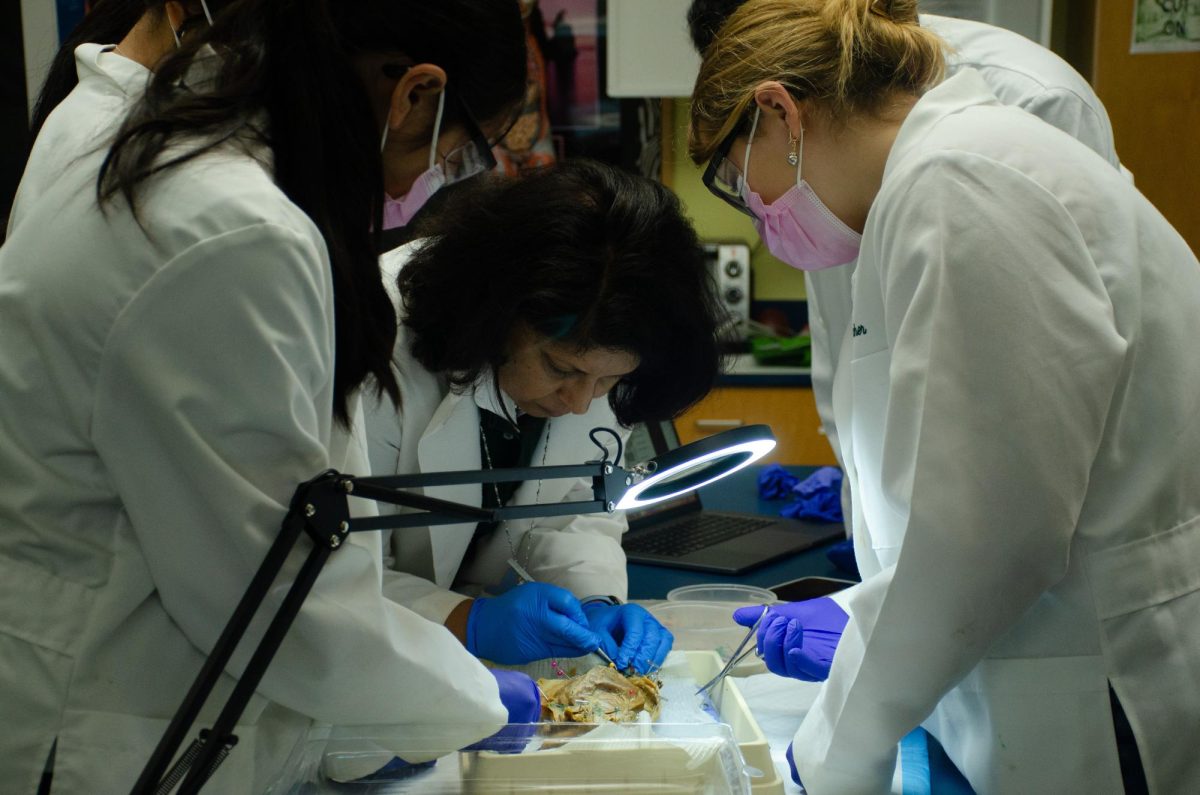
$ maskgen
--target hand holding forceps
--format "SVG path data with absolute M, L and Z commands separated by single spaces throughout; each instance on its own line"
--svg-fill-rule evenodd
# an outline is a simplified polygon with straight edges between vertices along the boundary
M 741 642 L 731 654 L 728 661 L 715 676 L 696 691 L 697 696 L 710 690 L 731 672 L 734 667 L 750 654 L 757 651 L 757 644 L 743 651 L 746 645 L 754 638 L 759 626 L 769 609 L 769 605 L 763 605 L 762 611 Z

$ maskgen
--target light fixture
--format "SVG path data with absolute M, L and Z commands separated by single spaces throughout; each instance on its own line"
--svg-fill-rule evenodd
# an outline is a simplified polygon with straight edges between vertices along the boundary
M 167 795 L 178 785 L 180 795 L 198 792 L 237 743 L 233 730 L 330 554 L 340 548 L 350 532 L 607 512 L 649 505 L 704 486 L 746 467 L 775 447 L 775 439 L 768 425 L 753 425 L 718 433 L 627 469 L 620 466 L 621 444 L 618 434 L 607 428 L 593 429 L 590 436 L 602 452 L 602 459 L 578 465 L 526 467 L 357 478 L 329 470 L 297 487 L 279 533 L 132 790 L 135 795 Z M 173 765 L 172 760 L 301 534 L 308 535 L 314 544 L 211 729 L 203 730 Z M 556 479 L 592 478 L 593 500 L 499 507 L 489 510 L 430 497 L 404 490 L 449 485 Z M 349 499 L 353 497 L 406 507 L 408 512 L 370 517 L 350 517 Z M 607 449 L 596 437 L 605 432 L 617 439 L 617 455 L 609 462 Z
M 767 425 L 753 425 L 726 431 L 669 451 L 647 463 L 633 467 L 635 478 L 616 505 L 617 510 L 640 508 L 701 488 L 738 471 L 766 455 L 777 445 Z

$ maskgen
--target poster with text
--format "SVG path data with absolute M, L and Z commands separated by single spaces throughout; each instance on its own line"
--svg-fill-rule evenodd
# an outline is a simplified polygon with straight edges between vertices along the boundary
M 1137 0 L 1135 4 L 1135 15 L 1133 27 L 1132 53 L 1162 53 L 1200 51 L 1200 0 Z

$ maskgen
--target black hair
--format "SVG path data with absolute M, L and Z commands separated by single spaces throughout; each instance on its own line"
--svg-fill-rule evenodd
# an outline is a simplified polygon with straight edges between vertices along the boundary
M 411 353 L 426 369 L 446 376 L 454 388 L 464 389 L 504 363 L 511 335 L 523 322 L 537 332 L 587 350 L 599 348 L 626 351 L 640 357 L 640 365 L 609 393 L 609 402 L 621 425 L 675 417 L 710 391 L 721 368 L 719 329 L 725 319 L 701 246 L 675 195 L 654 181 L 587 160 L 569 160 L 516 179 L 485 178 L 472 191 L 455 194 L 438 213 L 418 221 L 418 233 L 429 236 L 401 270 L 402 322 L 410 333 Z
M 687 19 L 690 37 L 696 50 L 702 55 L 714 39 L 727 18 L 747 0 L 693 0 L 688 10 Z
M 34 140 L 50 114 L 74 88 L 78 82 L 74 52 L 77 47 L 86 43 L 111 44 L 119 43 L 147 11 L 162 13 L 167 0 L 97 0 L 63 42 L 51 64 L 35 105 L 30 124 L 30 143 Z M 206 0 L 210 12 L 216 14 L 229 0 Z M 192 22 L 203 19 L 203 13 L 191 17 L 185 27 L 190 28 Z
M 379 390 L 395 397 L 397 390 L 390 364 L 396 326 L 395 313 L 381 282 L 374 239 L 382 225 L 383 174 L 379 140 L 382 128 L 357 66 L 359 55 L 403 56 L 440 65 L 447 72 L 447 82 L 478 118 L 490 118 L 520 103 L 524 95 L 526 67 L 525 37 L 515 0 L 231 0 L 212 25 L 184 38 L 182 48 L 160 62 L 144 94 L 123 122 L 99 174 L 98 193 L 102 203 L 121 195 L 137 213 L 137 196 L 148 178 L 228 143 L 258 142 L 271 148 L 276 185 L 319 227 L 327 246 L 332 268 L 336 317 L 335 417 L 346 424 L 348 396 L 372 375 Z M 209 78 L 183 86 L 184 78 L 202 57 Z M 162 157 L 169 145 L 175 155 Z

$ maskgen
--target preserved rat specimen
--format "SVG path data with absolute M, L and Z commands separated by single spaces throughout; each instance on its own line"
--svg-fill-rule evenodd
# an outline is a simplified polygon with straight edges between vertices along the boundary
M 541 691 L 543 719 L 559 722 L 597 723 L 601 721 L 624 722 L 635 720 L 639 712 L 646 711 L 655 720 L 660 712 L 659 683 L 649 677 L 637 675 L 628 677 L 609 666 L 596 666 L 582 675 L 568 678 L 537 680 Z

